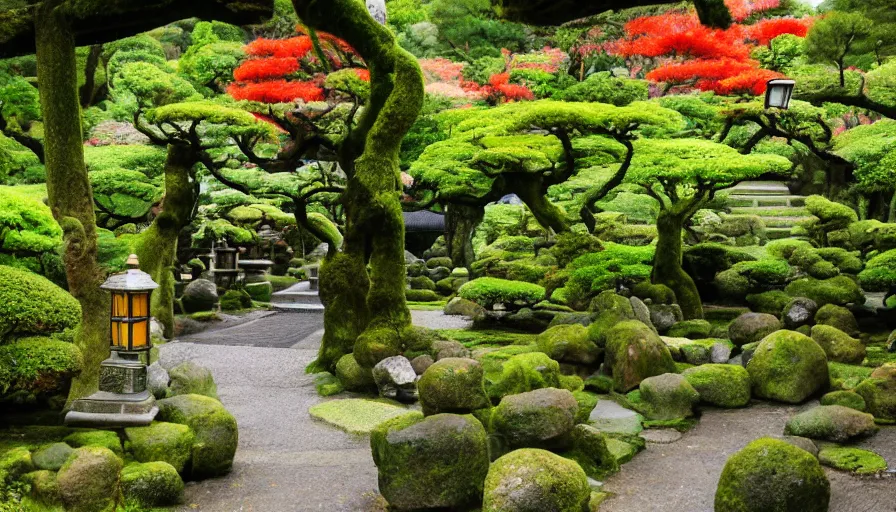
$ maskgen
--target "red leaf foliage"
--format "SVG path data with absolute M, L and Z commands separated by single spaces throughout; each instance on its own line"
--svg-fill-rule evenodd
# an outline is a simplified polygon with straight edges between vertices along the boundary
M 776 78 L 781 78 L 784 76 L 774 71 L 763 69 L 753 69 L 719 81 L 713 84 L 713 90 L 718 94 L 726 95 L 743 94 L 761 95 L 765 93 L 767 85 L 767 81 Z
M 297 72 L 300 68 L 300 64 L 298 59 L 294 57 L 271 57 L 271 58 L 248 60 L 234 70 L 234 78 L 238 81 L 242 82 L 249 81 L 256 81 L 279 78 Z
M 303 58 L 311 52 L 313 45 L 310 37 L 306 36 L 300 36 L 291 38 L 279 40 L 275 40 L 260 38 L 248 43 L 245 48 L 246 54 L 253 57 L 286 57 Z
M 706 80 L 719 80 L 734 76 L 755 68 L 759 64 L 751 60 L 741 61 L 727 58 L 714 60 L 693 60 L 681 62 L 674 62 L 657 68 L 646 74 L 646 78 L 652 81 L 679 84 L 701 79 Z
M 767 45 L 774 38 L 784 34 L 791 34 L 800 37 L 805 37 L 814 22 L 814 18 L 808 17 L 799 19 L 788 17 L 762 20 L 748 27 L 749 38 L 755 41 L 760 45 Z
M 268 103 L 282 103 L 291 102 L 300 99 L 306 102 L 323 101 L 325 97 L 323 89 L 314 83 L 282 80 L 273 80 L 257 83 L 232 83 L 227 90 L 228 94 L 236 100 L 244 100 Z

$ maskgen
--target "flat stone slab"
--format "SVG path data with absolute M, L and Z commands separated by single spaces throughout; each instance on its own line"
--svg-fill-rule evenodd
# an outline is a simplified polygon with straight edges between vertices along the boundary
M 615 402 L 607 397 L 602 396 L 599 400 L 597 405 L 589 417 L 589 423 L 602 432 L 629 435 L 638 435 L 643 429 L 641 422 L 643 416 L 633 411 L 625 408 Z
M 659 444 L 670 444 L 682 439 L 682 433 L 672 429 L 647 429 L 640 433 L 640 437 L 644 438 L 648 443 Z
M 349 433 L 359 435 L 367 435 L 379 425 L 393 418 L 406 415 L 410 416 L 421 415 L 420 412 L 411 410 L 404 407 L 383 401 L 362 399 L 338 399 L 320 403 L 311 407 L 308 413 L 314 418 L 326 422 Z

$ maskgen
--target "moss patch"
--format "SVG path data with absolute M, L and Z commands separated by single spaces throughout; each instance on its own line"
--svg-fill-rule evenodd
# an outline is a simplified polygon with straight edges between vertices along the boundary
M 420 412 L 409 410 L 405 408 L 388 402 L 362 399 L 343 399 L 327 401 L 313 406 L 309 409 L 309 414 L 314 418 L 326 422 L 351 434 L 367 435 L 384 422 L 397 417 L 412 417 L 423 416 Z
M 887 462 L 879 455 L 871 451 L 849 447 L 844 447 L 833 446 L 822 448 L 819 452 L 818 457 L 821 464 L 837 469 L 845 471 L 849 471 L 858 474 L 874 474 L 879 473 L 887 469 Z

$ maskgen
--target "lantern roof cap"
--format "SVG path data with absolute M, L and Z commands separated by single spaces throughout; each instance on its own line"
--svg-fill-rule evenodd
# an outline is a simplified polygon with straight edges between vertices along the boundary
M 150 275 L 138 269 L 139 262 L 136 255 L 131 254 L 126 263 L 130 267 L 127 271 L 110 276 L 100 287 L 100 289 L 118 291 L 147 291 L 156 289 L 159 285 L 153 281 Z

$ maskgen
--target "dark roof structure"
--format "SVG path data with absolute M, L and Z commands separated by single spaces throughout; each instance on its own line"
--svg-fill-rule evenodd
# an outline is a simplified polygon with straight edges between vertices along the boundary
M 404 212 L 403 214 L 406 232 L 412 233 L 431 232 L 438 232 L 440 233 L 445 231 L 445 222 L 444 215 L 426 210 L 412 212 Z

